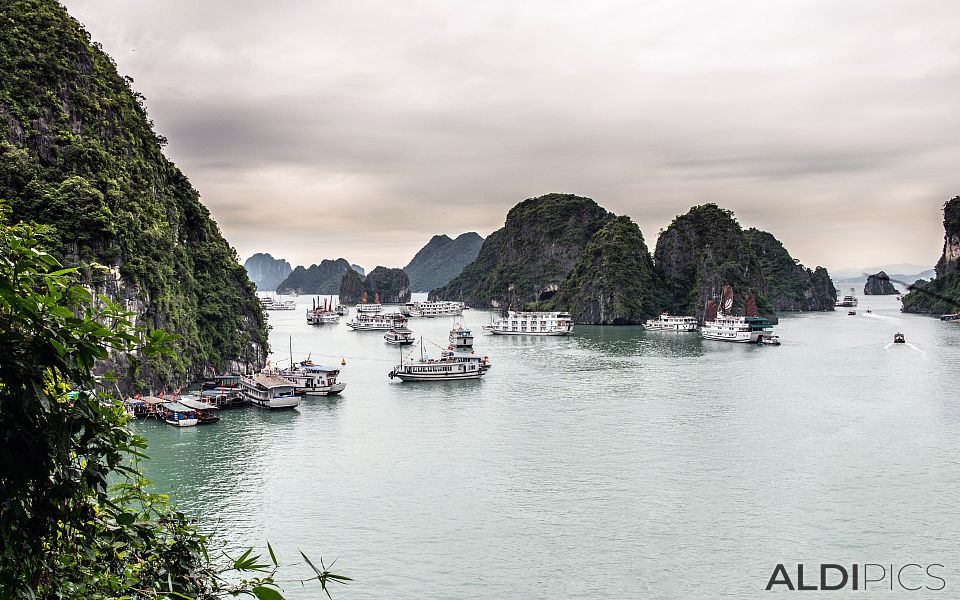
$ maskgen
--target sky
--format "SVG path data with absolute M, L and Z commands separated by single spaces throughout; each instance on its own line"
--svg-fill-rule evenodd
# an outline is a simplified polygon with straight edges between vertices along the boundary
M 167 153 L 188 176 L 242 260 L 261 250 L 301 265 L 341 256 L 368 269 L 378 265 L 402 267 L 434 234 L 476 231 L 485 236 L 502 225 L 508 208 L 526 198 L 557 191 L 588 196 L 612 212 L 629 215 L 639 224 L 652 251 L 658 232 L 693 205 L 711 201 L 733 210 L 742 224 L 772 231 L 803 264 L 836 268 L 906 262 L 932 266 L 943 249 L 942 203 L 960 193 L 960 4 L 957 0 L 895 1 L 746 0 L 516 1 L 135 0 L 63 0 L 144 96 L 158 132 L 168 138 Z

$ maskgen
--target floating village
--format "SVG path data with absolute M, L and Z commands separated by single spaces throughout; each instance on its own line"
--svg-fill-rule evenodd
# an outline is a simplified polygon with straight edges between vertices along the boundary
M 339 326 L 345 318 L 345 326 L 356 332 L 383 332 L 384 345 L 399 348 L 399 360 L 386 377 L 404 382 L 436 382 L 478 379 L 487 375 L 492 366 L 489 357 L 475 351 L 473 330 L 464 324 L 462 314 L 470 308 L 462 301 L 424 301 L 393 305 L 382 305 L 377 293 L 371 302 L 364 292 L 359 303 L 351 308 L 337 303 L 332 297 L 312 299 L 312 307 L 306 310 L 306 323 L 319 327 Z M 292 339 L 286 367 L 271 366 L 270 360 L 258 373 L 221 375 L 194 385 L 184 394 L 182 388 L 171 395 L 139 396 L 125 400 L 126 412 L 133 419 L 156 419 L 180 428 L 219 422 L 219 410 L 256 405 L 268 409 L 295 409 L 305 397 L 338 396 L 347 386 L 338 379 L 346 360 L 333 365 L 316 364 L 309 358 L 298 362 L 293 359 Z M 645 330 L 681 333 L 699 333 L 705 340 L 779 347 L 782 342 L 768 319 L 760 316 L 754 296 L 747 293 L 744 315 L 733 315 L 734 291 L 728 284 L 723 289 L 719 302 L 710 299 L 706 304 L 702 324 L 695 316 L 663 314 L 644 323 Z M 505 310 L 480 329 L 487 334 L 513 336 L 566 336 L 574 332 L 574 323 L 569 313 L 557 312 Z M 445 346 L 418 337 L 410 327 L 412 319 L 451 318 L 452 324 Z M 296 300 L 261 297 L 262 308 L 267 312 L 299 310 Z M 836 301 L 836 307 L 849 309 L 847 315 L 856 315 L 857 298 L 853 291 Z M 892 343 L 905 343 L 905 336 L 897 331 Z M 945 320 L 955 320 L 955 315 L 944 315 Z

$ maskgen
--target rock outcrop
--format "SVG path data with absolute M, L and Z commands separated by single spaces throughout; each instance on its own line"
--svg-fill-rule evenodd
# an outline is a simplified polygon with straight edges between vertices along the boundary
M 960 312 L 960 195 L 948 201 L 944 206 L 944 228 L 945 232 L 943 252 L 935 268 L 936 276 L 932 281 L 916 281 L 911 290 L 903 299 L 903 312 L 943 314 Z
M 687 214 L 676 217 L 667 229 L 660 234 L 654 254 L 655 269 L 663 288 L 663 308 L 673 313 L 702 317 L 708 300 L 719 298 L 724 286 L 731 285 L 735 292 L 733 312 L 743 314 L 748 294 L 754 293 L 760 314 L 774 319 L 773 307 L 767 295 L 767 288 L 762 267 L 745 233 L 730 211 L 712 203 L 693 207 Z
M 568 275 L 555 299 L 556 307 L 569 311 L 576 323 L 613 325 L 638 324 L 657 313 L 657 290 L 654 284 L 654 270 L 652 260 L 640 229 L 629 217 L 619 216 L 608 222 L 591 237 L 576 264 Z
M 837 297 L 833 281 L 825 268 L 809 269 L 793 258 L 780 241 L 770 233 L 753 228 L 744 231 L 754 253 L 757 257 L 763 274 L 767 298 L 774 311 L 833 311 Z
M 135 379 L 123 380 L 124 389 L 171 388 L 212 370 L 235 369 L 238 364 L 261 365 L 267 352 L 267 325 L 252 283 L 187 177 L 163 155 L 164 138 L 154 132 L 141 95 L 132 89 L 132 79 L 121 77 L 112 61 L 56 0 L 8 0 L 0 3 L 0 146 L 0 197 L 10 204 L 13 219 L 48 224 L 50 248 L 65 264 L 83 269 L 96 293 L 103 293 L 135 312 L 137 324 L 181 335 L 175 356 L 147 357 Z M 89 267 L 94 261 L 110 268 L 107 274 Z
M 430 299 L 462 300 L 475 307 L 491 307 L 506 303 L 518 308 L 530 303 L 551 301 L 579 259 L 584 248 L 596 232 L 615 217 L 591 199 L 568 194 L 549 194 L 525 200 L 509 210 L 504 226 L 486 238 L 475 260 L 464 268 L 462 273 L 446 285 L 431 292 Z
M 467 232 L 453 239 L 446 235 L 435 235 L 426 245 L 420 249 L 404 270 L 409 277 L 412 291 L 427 292 L 445 285 L 460 274 L 466 266 L 475 260 L 483 243 L 483 238 L 475 232 Z
M 878 273 L 869 275 L 863 291 L 864 295 L 896 295 L 900 293 L 891 282 L 889 277 L 883 270 Z
M 381 303 L 394 304 L 409 302 L 411 295 L 409 278 L 405 272 L 401 269 L 378 266 L 364 278 L 351 268 L 343 275 L 339 289 L 339 303 L 344 304 L 355 304 L 361 301 L 362 296 L 365 291 L 371 303 L 378 296 Z
M 314 264 L 307 268 L 299 266 L 277 286 L 276 291 L 282 294 L 296 293 L 301 294 L 336 294 L 340 291 L 341 281 L 345 273 L 352 270 L 350 263 L 342 258 L 334 260 L 323 259 L 320 264 Z
M 250 279 L 259 291 L 275 291 L 279 285 L 290 275 L 293 269 L 286 260 L 273 258 L 269 253 L 255 253 L 244 262 L 244 266 Z

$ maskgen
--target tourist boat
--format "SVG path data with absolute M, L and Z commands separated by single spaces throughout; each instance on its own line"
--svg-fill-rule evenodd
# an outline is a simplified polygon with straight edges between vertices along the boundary
M 392 379 L 396 377 L 403 381 L 450 381 L 472 379 L 480 379 L 486 372 L 480 360 L 464 360 L 442 353 L 439 359 L 432 359 L 423 352 L 422 340 L 419 360 L 402 361 L 387 375 Z
M 689 316 L 673 316 L 663 312 L 658 318 L 647 320 L 645 324 L 646 329 L 657 331 L 674 331 L 689 332 L 696 331 L 698 327 L 698 323 L 695 317 Z
M 897 343 L 901 344 L 906 343 L 904 334 L 903 334 L 899 332 L 895 334 L 893 339 L 893 343 Z
M 847 312 L 848 316 L 854 316 L 858 313 L 854 310 L 851 310 Z
M 393 320 L 394 326 L 383 336 L 387 344 L 400 346 L 407 345 L 412 345 L 415 341 L 413 333 L 406 325 L 406 318 L 398 317 Z
M 245 397 L 255 404 L 272 409 L 293 408 L 299 405 L 301 397 L 295 393 L 294 384 L 287 379 L 271 374 L 261 373 L 251 377 L 241 377 L 240 385 Z
M 324 299 L 322 305 L 317 297 L 313 302 L 313 308 L 306 311 L 307 322 L 313 325 L 335 324 L 339 323 L 340 314 L 334 309 L 332 298 L 328 299 Z
M 123 403 L 124 407 L 124 411 L 130 419 L 143 420 L 150 416 L 149 405 L 144 401 L 138 397 L 125 399 Z
M 277 311 L 296 310 L 297 306 L 295 300 L 280 300 L 275 298 L 261 297 L 260 301 L 264 310 L 271 311 Z
M 492 323 L 483 326 L 482 329 L 496 335 L 554 336 L 568 335 L 573 331 L 574 325 L 569 313 L 563 312 L 522 312 L 508 311 L 506 315 L 500 317 Z
M 733 309 L 733 291 L 731 286 L 726 285 L 723 290 L 720 307 L 712 300 L 708 301 L 704 323 L 700 330 L 704 339 L 741 343 L 757 343 L 773 334 L 767 319 L 759 316 L 755 299 L 752 293 L 747 296 L 746 316 L 736 316 L 729 314 Z
M 355 331 L 389 330 L 393 328 L 398 319 L 404 319 L 401 315 L 394 313 L 387 314 L 381 313 L 374 313 L 358 312 L 355 318 L 346 324 Z
M 769 334 L 771 335 L 762 335 L 758 341 L 758 344 L 762 345 L 777 346 L 781 346 L 781 341 L 778 335 Z
M 358 313 L 362 313 L 375 314 L 380 312 L 383 308 L 380 302 L 378 292 L 375 292 L 374 303 L 368 303 L 368 297 L 366 291 L 363 290 L 360 303 L 355 306 Z
M 299 363 L 292 368 L 271 372 L 271 375 L 275 375 L 294 383 L 294 393 L 309 396 L 332 396 L 340 394 L 345 388 L 347 384 L 336 381 L 340 371 L 337 367 L 314 364 L 310 359 Z
M 940 320 L 945 321 L 960 321 L 960 313 L 954 313 L 952 314 L 947 314 L 941 315 Z
M 186 427 L 195 426 L 199 423 L 199 419 L 195 410 L 179 402 L 166 402 L 162 404 L 162 418 L 168 424 L 180 427 Z
M 836 307 L 856 307 L 858 304 L 858 300 L 855 294 L 855 290 L 851 287 L 851 293 L 842 297 L 842 298 L 834 303 Z
M 217 407 L 202 401 L 198 398 L 188 395 L 182 396 L 178 399 L 179 403 L 189 408 L 193 409 L 196 413 L 200 424 L 210 424 L 218 422 L 220 418 Z
M 449 350 L 441 353 L 441 357 L 448 360 L 452 360 L 462 362 L 479 364 L 481 369 L 485 372 L 491 368 L 491 364 L 488 357 L 478 355 L 474 352 L 467 352 Z
M 459 323 L 455 323 L 449 334 L 450 350 L 459 351 L 468 351 L 472 350 L 474 337 L 470 329 Z
M 423 317 L 430 318 L 448 316 L 458 316 L 462 314 L 465 306 L 463 302 L 449 301 L 425 301 L 423 302 L 409 302 L 400 307 L 400 311 L 406 316 Z

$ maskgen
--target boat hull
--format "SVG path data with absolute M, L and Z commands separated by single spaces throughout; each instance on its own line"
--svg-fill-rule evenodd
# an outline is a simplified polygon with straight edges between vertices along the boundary
M 297 388 L 296 392 L 308 396 L 331 396 L 340 394 L 345 388 L 347 383 L 337 383 L 331 386 L 311 388 Z
M 268 400 L 263 400 L 252 398 L 250 398 L 251 402 L 259 406 L 270 409 L 286 409 L 295 408 L 300 405 L 301 397 L 299 396 L 285 396 L 287 397 L 272 398 Z
M 762 333 L 756 332 L 711 332 L 704 330 L 700 330 L 704 339 L 737 343 L 757 343 Z
M 462 373 L 416 373 L 394 372 L 394 376 L 403 381 L 419 382 L 434 381 L 452 381 L 474 379 L 478 379 L 483 375 L 483 371 L 474 371 Z
M 649 323 L 645 325 L 645 329 L 652 331 L 664 331 L 687 332 L 693 332 L 697 330 L 697 325 L 689 325 L 677 324 L 673 325 L 653 324 Z
M 182 419 L 178 420 L 172 419 L 163 419 L 168 424 L 179 427 L 189 427 L 198 425 L 199 419 L 194 418 L 192 419 Z
M 565 336 L 571 334 L 572 330 L 564 330 L 541 332 L 507 331 L 499 330 L 492 328 L 485 328 L 486 331 L 494 335 L 508 335 L 523 336 L 546 337 Z

